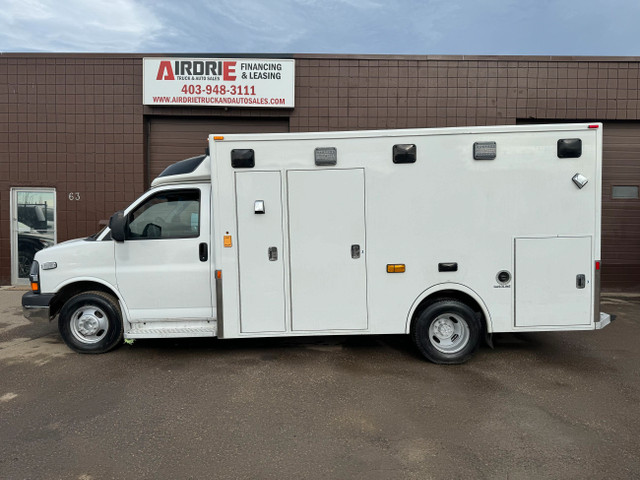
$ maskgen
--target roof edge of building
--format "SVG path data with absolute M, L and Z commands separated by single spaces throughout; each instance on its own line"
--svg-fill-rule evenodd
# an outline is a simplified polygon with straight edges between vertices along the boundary
M 305 59 L 362 60 L 390 60 L 423 61 L 427 60 L 440 61 L 520 61 L 543 62 L 575 62 L 579 61 L 614 62 L 640 62 L 640 56 L 574 56 L 536 55 L 437 55 L 365 54 L 284 53 L 112 53 L 90 52 L 0 52 L 0 58 L 80 58 L 93 57 L 134 59 L 148 57 L 221 58 L 282 58 Z

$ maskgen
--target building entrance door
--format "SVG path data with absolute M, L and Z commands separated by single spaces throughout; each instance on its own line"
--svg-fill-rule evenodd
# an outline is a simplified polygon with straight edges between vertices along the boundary
M 45 188 L 11 188 L 11 279 L 13 285 L 28 284 L 29 271 L 36 252 L 56 243 L 56 194 L 55 189 Z

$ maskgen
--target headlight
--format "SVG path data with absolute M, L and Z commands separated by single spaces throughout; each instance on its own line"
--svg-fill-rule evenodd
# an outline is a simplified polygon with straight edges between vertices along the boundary
M 40 293 L 39 269 L 39 263 L 34 260 L 31 265 L 29 277 L 31 288 L 34 293 Z

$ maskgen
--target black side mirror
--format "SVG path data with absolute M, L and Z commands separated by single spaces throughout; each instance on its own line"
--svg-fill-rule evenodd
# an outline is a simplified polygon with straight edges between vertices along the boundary
M 126 219 L 124 215 L 124 211 L 118 211 L 111 216 L 109 223 L 109 227 L 111 231 L 111 236 L 114 241 L 121 242 L 125 241 L 125 233 Z

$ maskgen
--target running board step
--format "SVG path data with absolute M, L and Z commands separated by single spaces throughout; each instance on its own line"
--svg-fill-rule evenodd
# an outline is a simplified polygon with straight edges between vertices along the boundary
M 199 337 L 213 337 L 217 336 L 217 325 L 215 321 L 201 321 L 197 322 L 160 322 L 134 323 L 129 331 L 125 332 L 124 337 L 133 339 L 138 338 L 176 338 Z

